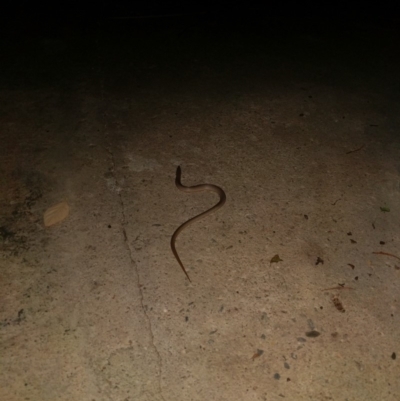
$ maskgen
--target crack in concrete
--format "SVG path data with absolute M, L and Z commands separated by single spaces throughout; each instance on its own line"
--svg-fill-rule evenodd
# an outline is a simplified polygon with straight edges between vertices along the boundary
M 120 189 L 117 192 L 121 210 L 122 220 L 121 224 L 122 228 L 122 232 L 124 237 L 124 244 L 129 256 L 130 262 L 136 274 L 136 278 L 137 284 L 140 294 L 140 303 L 145 317 L 148 323 L 148 329 L 150 333 L 151 344 L 157 356 L 158 362 L 158 390 L 162 400 L 166 401 L 165 400 L 162 393 L 161 381 L 162 373 L 162 359 L 157 347 L 156 347 L 150 318 L 146 311 L 144 304 L 144 298 L 138 270 L 135 261 L 134 263 L 133 253 L 130 245 L 129 244 L 128 236 L 125 228 L 127 221 L 125 210 L 125 205 Z M 105 149 L 109 155 L 111 162 L 111 173 L 117 185 L 115 186 L 118 188 L 122 188 L 119 184 L 115 171 L 115 158 L 113 153 L 108 145 Z

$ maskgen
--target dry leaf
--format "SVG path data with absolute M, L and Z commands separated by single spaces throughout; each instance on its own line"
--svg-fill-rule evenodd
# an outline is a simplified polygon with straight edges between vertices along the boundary
M 264 352 L 263 350 L 259 349 L 257 349 L 256 354 L 255 352 L 251 359 L 254 360 L 256 358 L 260 357 Z
M 277 263 L 281 261 L 283 261 L 279 256 L 277 253 L 270 261 L 270 263 Z
M 49 227 L 58 223 L 62 221 L 68 216 L 70 208 L 67 202 L 62 202 L 60 203 L 55 205 L 46 210 L 44 214 L 44 226 Z
M 315 330 L 311 330 L 313 331 L 309 331 L 304 334 L 308 337 L 314 338 L 318 337 L 321 333 Z

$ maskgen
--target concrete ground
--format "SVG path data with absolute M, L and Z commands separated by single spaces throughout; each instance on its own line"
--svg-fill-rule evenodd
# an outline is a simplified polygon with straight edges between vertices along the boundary
M 2 56 L 0 80 L 0 302 L 0 399 L 6 401 L 105 400 L 138 401 L 237 401 L 314 400 L 319 401 L 400 400 L 400 110 L 398 33 L 392 24 L 314 24 L 310 21 L 249 21 L 190 20 L 110 21 L 92 25 L 28 26 L 8 30 L 1 38 Z M 224 188 L 228 200 L 221 209 L 182 232 L 176 246 L 191 278 L 190 284 L 170 250 L 170 236 L 180 224 L 218 202 L 213 193 L 185 194 L 175 187 L 175 169 L 180 165 L 184 185 L 211 183 Z M 56 225 L 44 226 L 44 211 L 62 201 L 69 206 L 69 216 Z

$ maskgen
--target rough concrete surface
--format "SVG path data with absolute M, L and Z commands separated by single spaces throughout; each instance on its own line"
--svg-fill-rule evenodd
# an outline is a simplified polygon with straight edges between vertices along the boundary
M 90 401 L 311 400 L 323 401 L 400 400 L 400 234 L 400 108 L 398 40 L 395 24 L 313 24 L 309 21 L 241 22 L 205 21 L 145 22 L 121 21 L 43 27 L 39 24 L 11 30 L 1 38 L 2 56 L 0 83 L 0 300 L 0 399 L 6 401 L 86 400 Z M 211 183 L 225 190 L 228 200 L 220 210 L 184 230 L 177 240 L 177 248 L 193 283 L 188 281 L 170 250 L 170 236 L 180 224 L 218 202 L 213 193 L 184 194 L 175 187 L 175 169 L 182 166 L 182 183 L 188 185 Z M 65 201 L 70 207 L 68 218 L 47 228 L 42 221 L 46 209 Z

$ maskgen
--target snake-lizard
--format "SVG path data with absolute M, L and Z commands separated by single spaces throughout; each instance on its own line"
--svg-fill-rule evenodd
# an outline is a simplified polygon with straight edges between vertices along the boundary
M 178 236 L 183 230 L 191 224 L 206 216 L 222 207 L 226 201 L 226 195 L 224 191 L 219 187 L 215 185 L 209 184 L 204 184 L 192 186 L 185 186 L 181 184 L 181 169 L 179 165 L 176 170 L 176 174 L 175 183 L 177 188 L 182 191 L 188 193 L 200 192 L 205 191 L 210 191 L 214 192 L 218 194 L 220 199 L 218 203 L 211 208 L 188 220 L 178 227 L 171 237 L 171 248 L 173 253 L 175 257 L 189 281 L 191 281 L 189 276 L 176 250 L 175 243 Z

